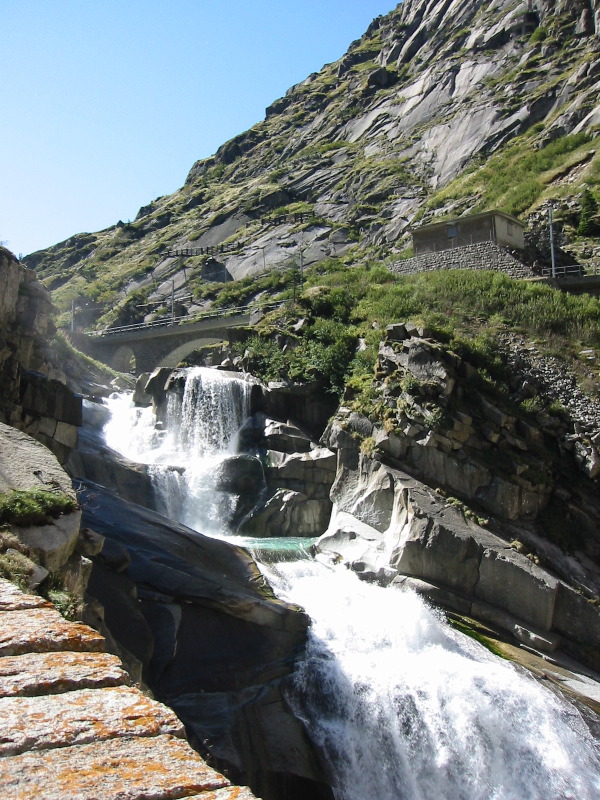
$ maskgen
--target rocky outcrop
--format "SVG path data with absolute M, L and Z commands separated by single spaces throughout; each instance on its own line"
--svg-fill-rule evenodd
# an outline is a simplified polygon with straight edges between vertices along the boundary
M 553 485 L 559 483 L 567 491 L 578 483 L 577 469 L 590 476 L 589 459 L 564 459 L 565 440 L 569 439 L 569 449 L 575 451 L 572 438 L 579 438 L 572 425 L 543 412 L 544 401 L 540 398 L 535 413 L 518 404 L 539 390 L 523 379 L 514 386 L 514 397 L 504 396 L 480 377 L 477 368 L 413 326 L 399 324 L 390 327 L 380 347 L 376 370 L 378 403 L 385 424 L 375 424 L 347 412 L 344 426 L 365 438 L 376 454 L 401 466 L 431 485 L 441 487 L 465 501 L 475 503 L 484 511 L 509 520 L 538 519 L 553 501 Z M 595 539 L 592 523 L 588 533 Z M 586 437 L 580 433 L 581 448 Z
M 336 466 L 334 453 L 310 440 L 309 436 L 295 424 L 278 422 L 261 414 L 254 414 L 240 433 L 240 445 L 260 454 L 264 467 L 264 481 L 259 501 L 255 500 L 245 516 L 238 525 L 239 532 L 256 537 L 317 537 L 327 528 L 331 512 L 330 490 L 334 479 Z M 306 398 L 305 393 L 301 391 L 300 396 Z
M 75 800 L 92 795 L 99 800 L 116 800 L 125 796 L 132 799 L 192 796 L 209 800 L 253 800 L 250 790 L 233 786 L 226 778 L 207 766 L 186 742 L 183 725 L 171 710 L 128 685 L 129 679 L 116 657 L 103 653 L 103 637 L 86 626 L 65 621 L 46 600 L 22 593 L 6 581 L 0 579 L 0 618 L 2 633 L 0 648 L 0 722 L 3 733 L 0 748 L 0 780 L 5 798 L 20 800 L 34 796 L 43 800 Z
M 0 247 L 0 295 L 2 299 L 0 306 L 0 420 L 29 433 L 48 447 L 64 462 L 77 441 L 77 428 L 81 423 L 81 400 L 66 387 L 64 375 L 56 365 L 56 360 L 50 348 L 50 341 L 56 331 L 52 320 L 53 308 L 49 293 L 36 278 L 35 272 L 20 265 L 9 251 Z
M 250 783 L 259 792 L 274 796 L 285 782 L 311 787 L 314 797 L 328 797 L 318 763 L 300 723 L 286 709 L 281 688 L 305 642 L 308 620 L 302 612 L 275 598 L 247 552 L 226 542 L 202 536 L 147 509 L 124 502 L 97 485 L 87 484 L 82 489 L 85 523 L 106 537 L 107 544 L 96 558 L 89 590 L 104 606 L 105 623 L 114 637 L 143 663 L 143 678 L 160 698 L 176 711 L 191 733 L 194 744 L 239 780 Z
M 499 626 L 524 643 L 550 653 L 558 648 L 597 668 L 600 664 L 600 616 L 596 604 L 600 591 L 598 520 L 600 513 L 597 479 L 590 480 L 589 461 L 580 456 L 586 447 L 594 450 L 593 401 L 585 405 L 586 419 L 551 417 L 541 409 L 556 397 L 557 375 L 550 388 L 528 371 L 522 358 L 509 383 L 513 396 L 498 394 L 470 363 L 411 324 L 391 325 L 380 347 L 371 419 L 341 407 L 323 439 L 337 454 L 337 471 L 331 494 L 334 505 L 329 529 L 317 542 L 318 549 L 342 559 L 363 577 L 385 583 L 406 582 L 446 608 Z M 520 399 L 538 397 L 536 416 L 519 406 Z M 582 411 L 581 399 L 573 410 Z
M 404 472 L 384 465 L 358 452 L 355 441 L 341 430 L 333 429 L 330 434 L 337 444 L 339 467 L 333 493 L 334 511 L 329 529 L 317 542 L 318 551 L 340 558 L 364 578 L 385 583 L 406 583 L 438 604 L 461 614 L 490 623 L 510 633 L 520 642 L 548 653 L 559 648 L 595 668 L 600 667 L 600 614 L 593 601 L 594 591 L 583 592 L 573 564 L 569 581 L 561 579 L 551 564 L 544 568 L 526 555 L 527 549 L 515 539 L 521 533 L 517 527 L 496 525 L 491 529 L 482 527 L 460 508 Z
M 72 501 L 73 510 L 42 523 L 24 525 L 9 522 L 4 527 L 22 546 L 27 555 L 20 553 L 17 560 L 28 575 L 26 579 L 30 588 L 38 586 L 52 573 L 52 579 L 73 594 L 81 604 L 91 565 L 87 557 L 100 543 L 92 546 L 89 539 L 80 529 L 81 512 L 77 506 L 77 499 L 69 477 L 59 464 L 55 456 L 43 445 L 22 432 L 0 423 L 0 450 L 11 457 L 4 459 L 0 472 L 0 496 L 15 491 L 25 493 L 40 490 L 50 493 L 57 493 Z

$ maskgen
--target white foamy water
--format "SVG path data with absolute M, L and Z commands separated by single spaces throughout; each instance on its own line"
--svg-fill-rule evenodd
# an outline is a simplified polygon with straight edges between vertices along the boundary
M 329 767 L 336 800 L 600 800 L 600 766 L 594 742 L 577 710 L 527 675 L 451 628 L 413 592 L 367 585 L 346 569 L 305 560 L 263 567 L 279 596 L 303 606 L 313 619 L 307 653 L 296 669 L 290 701 Z M 135 409 L 128 396 L 114 396 L 109 403 L 113 418 L 105 429 L 106 444 L 133 460 L 151 465 L 163 498 L 163 514 L 204 532 L 226 536 L 228 512 L 211 482 L 218 464 L 235 444 L 235 437 L 247 414 L 247 384 L 213 370 L 190 370 L 183 395 L 171 394 L 164 431 L 156 428 L 151 409 Z
M 214 491 L 214 473 L 224 457 L 235 452 L 236 435 L 248 415 L 250 382 L 213 369 L 197 367 L 187 370 L 183 394 L 171 390 L 168 395 L 165 425 L 157 427 L 156 418 L 151 408 L 135 408 L 130 394 L 115 394 L 107 401 L 112 417 L 103 430 L 107 445 L 135 462 L 149 465 L 159 500 L 159 511 L 170 518 L 206 533 L 217 534 L 225 532 L 232 501 L 225 494 Z
M 313 622 L 307 655 L 296 672 L 292 702 L 333 772 L 335 800 L 593 800 L 600 798 L 600 766 L 592 737 L 576 709 L 471 639 L 453 630 L 413 592 L 365 584 L 343 567 L 328 568 L 314 561 L 279 564 L 267 570 L 279 596 L 305 607 Z

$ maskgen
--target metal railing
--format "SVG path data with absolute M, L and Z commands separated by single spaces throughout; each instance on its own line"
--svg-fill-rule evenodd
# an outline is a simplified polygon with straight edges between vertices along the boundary
M 552 267 L 543 267 L 541 273 L 543 277 L 561 279 L 583 277 L 587 275 L 595 275 L 599 274 L 599 268 L 595 266 L 592 270 L 585 268 L 579 264 L 571 264 L 573 265 L 555 266 L 554 271 L 553 271 Z
M 178 326 L 182 323 L 192 323 L 206 320 L 231 317 L 277 307 L 282 305 L 284 301 L 276 301 L 251 307 L 245 306 L 232 308 L 189 315 L 143 323 L 136 323 L 112 328 L 89 331 L 85 335 L 95 338 L 106 337 L 126 333 L 174 326 Z

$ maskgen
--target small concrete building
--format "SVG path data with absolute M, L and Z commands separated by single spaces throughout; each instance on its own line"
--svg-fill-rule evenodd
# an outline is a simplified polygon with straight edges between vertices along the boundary
M 489 211 L 427 225 L 412 230 L 412 241 L 415 255 L 445 250 L 490 241 L 502 247 L 513 250 L 524 250 L 524 226 L 518 219 L 499 211 Z

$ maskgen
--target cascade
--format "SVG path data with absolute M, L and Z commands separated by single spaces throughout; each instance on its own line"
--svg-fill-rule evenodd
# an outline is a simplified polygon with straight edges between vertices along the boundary
M 484 646 L 452 628 L 413 591 L 364 583 L 344 567 L 306 561 L 267 566 L 267 574 L 278 595 L 302 606 L 313 620 L 307 653 L 297 668 L 290 701 L 331 769 L 335 800 L 433 800 L 593 800 L 600 797 L 600 770 L 592 739 L 577 710 L 513 665 L 489 652 Z
M 147 464 L 158 495 L 158 510 L 166 516 L 208 534 L 226 533 L 228 520 L 232 510 L 232 499 L 224 493 L 214 493 L 214 479 L 218 465 L 236 450 L 236 435 L 249 413 L 251 383 L 243 378 L 224 374 L 218 370 L 198 367 L 186 370 L 184 392 L 171 391 L 167 393 L 166 417 L 164 423 L 158 423 L 152 408 L 135 408 L 130 394 L 116 394 L 107 400 L 112 417 L 103 431 L 108 446 L 135 462 Z
M 441 616 L 411 590 L 367 584 L 342 567 L 311 560 L 300 547 L 297 560 L 261 565 L 279 596 L 305 608 L 313 621 L 308 647 L 297 667 L 289 689 L 289 702 L 306 727 L 327 766 L 336 800 L 598 800 L 600 796 L 600 762 L 592 737 L 576 708 L 510 663 L 498 658 L 477 642 L 450 627 Z M 156 428 L 151 409 L 134 409 L 129 398 L 120 395 L 110 401 L 112 418 L 105 431 L 107 444 L 135 461 L 150 464 L 161 487 L 165 513 L 202 532 L 227 538 L 227 508 L 215 503 L 210 478 L 220 460 L 235 449 L 235 436 L 248 411 L 246 383 L 213 370 L 189 370 L 183 395 L 171 394 L 164 429 Z M 230 537 L 246 547 L 253 543 L 241 537 Z

